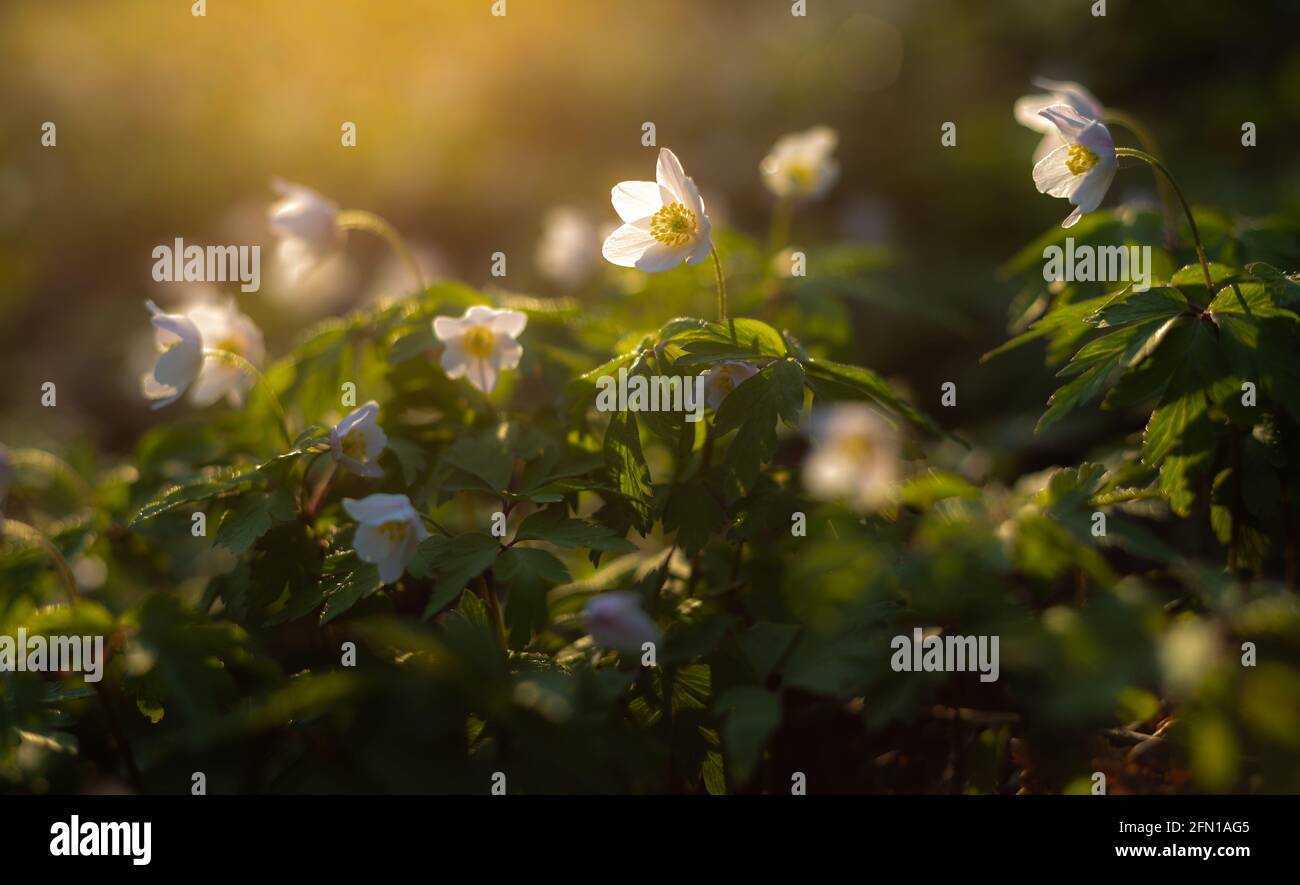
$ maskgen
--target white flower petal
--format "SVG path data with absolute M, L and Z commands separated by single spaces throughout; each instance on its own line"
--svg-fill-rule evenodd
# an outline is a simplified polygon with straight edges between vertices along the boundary
M 345 511 L 355 520 L 364 524 L 380 524 L 391 521 L 409 521 L 418 516 L 406 495 L 377 493 L 362 499 L 344 498 L 342 504 Z
M 520 311 L 508 310 L 500 310 L 491 318 L 488 324 L 490 329 L 497 334 L 507 336 L 512 339 L 521 334 L 527 326 L 528 315 Z
M 611 263 L 622 267 L 638 267 L 637 263 L 645 253 L 653 247 L 661 245 L 649 233 L 650 224 L 649 219 L 642 219 L 633 223 L 625 223 L 610 234 L 603 244 L 602 253 L 604 258 Z
M 693 203 L 685 198 L 691 193 L 693 185 L 688 186 L 689 179 L 686 175 L 680 162 L 673 152 L 667 148 L 661 148 L 658 157 L 656 175 L 658 184 L 672 193 L 677 200 L 689 205 Z
M 437 316 L 433 321 L 433 329 L 436 338 L 441 341 L 448 341 L 463 336 L 467 324 L 461 319 L 443 316 Z
M 469 381 L 484 394 L 490 394 L 495 387 L 498 373 L 497 368 L 492 358 L 470 358 L 466 372 Z
M 636 181 L 626 181 L 618 184 L 611 190 L 611 199 L 615 210 L 623 222 L 630 223 L 653 215 L 663 207 L 660 187 L 656 182 Z
M 1034 166 L 1033 177 L 1038 191 L 1055 197 L 1068 197 L 1078 188 L 1080 176 L 1074 175 L 1067 167 L 1069 144 L 1063 144 Z

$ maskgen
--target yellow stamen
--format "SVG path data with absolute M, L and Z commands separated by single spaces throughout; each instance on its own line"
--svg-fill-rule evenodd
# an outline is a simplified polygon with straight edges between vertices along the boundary
M 366 456 L 366 445 L 364 433 L 358 428 L 354 428 L 344 435 L 340 442 L 341 448 L 345 456 L 361 461 Z
M 1067 152 L 1068 156 L 1066 163 L 1067 169 L 1075 176 L 1082 175 L 1098 164 L 1099 158 L 1096 153 L 1083 145 L 1075 143 L 1070 145 Z
M 407 535 L 408 529 L 407 523 L 402 521 L 389 521 L 379 525 L 377 528 L 378 533 L 386 537 L 391 543 L 399 543 L 405 540 Z
M 679 247 L 694 238 L 697 230 L 697 220 L 694 212 L 677 201 L 664 206 L 652 216 L 650 233 L 656 241 L 672 247 Z
M 495 336 L 491 330 L 484 326 L 474 326 L 465 333 L 463 340 L 463 346 L 467 353 L 473 357 L 482 359 L 490 356 L 494 350 Z

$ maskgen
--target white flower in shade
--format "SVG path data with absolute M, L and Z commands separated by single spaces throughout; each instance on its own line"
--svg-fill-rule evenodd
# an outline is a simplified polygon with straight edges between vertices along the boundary
M 705 401 L 707 406 L 716 410 L 731 391 L 758 372 L 758 367 L 742 361 L 724 361 L 713 366 L 703 372 Z
M 899 468 L 899 440 L 894 428 L 875 410 L 861 402 L 835 404 L 824 412 L 814 415 L 812 432 L 814 447 L 804 463 L 804 484 L 813 496 L 825 499 L 847 499 L 858 509 L 867 512 L 879 510 L 892 499 Z
M 154 368 L 141 377 L 141 387 L 143 395 L 154 402 L 152 408 L 158 409 L 175 402 L 195 382 L 204 366 L 203 339 L 200 330 L 193 320 L 183 315 L 165 313 L 151 301 L 147 301 L 146 306 L 152 314 L 151 323 L 154 327 L 156 344 L 161 353 Z
M 537 244 L 535 258 L 538 269 L 545 277 L 567 288 L 577 287 L 592 274 L 600 258 L 600 236 L 594 223 L 584 212 L 568 206 L 559 206 L 548 211 L 543 222 L 543 233 Z
M 376 564 L 382 581 L 386 584 L 394 583 L 401 577 L 416 551 L 417 546 L 429 535 L 407 495 L 373 494 L 362 499 L 344 498 L 342 504 L 345 511 L 359 523 L 354 536 L 354 548 L 357 555 L 364 562 Z
M 1067 105 L 1080 117 L 1087 120 L 1103 120 L 1104 109 L 1100 102 L 1084 87 L 1076 82 L 1058 81 L 1037 77 L 1032 81 L 1035 87 L 1046 91 L 1041 94 L 1022 96 L 1014 105 L 1014 117 L 1021 125 L 1045 134 L 1033 154 L 1033 161 L 1037 163 L 1062 144 L 1062 138 L 1056 126 L 1039 113 L 1050 106 Z
M 268 221 L 272 231 L 280 240 L 277 253 L 281 271 L 292 285 L 302 281 L 337 245 L 341 236 L 337 226 L 339 206 L 313 189 L 276 178 L 272 180 L 272 189 L 281 197 L 268 208 Z
M 1040 115 L 1049 120 L 1058 128 L 1065 142 L 1034 165 L 1033 177 L 1039 192 L 1068 199 L 1076 208 L 1062 223 L 1063 228 L 1073 227 L 1083 215 L 1096 209 L 1104 197 L 1117 171 L 1118 163 L 1114 142 L 1107 127 L 1100 122 L 1079 117 L 1069 106 L 1057 105 L 1041 111 Z
M 600 646 L 629 654 L 640 654 L 644 643 L 658 643 L 660 636 L 659 629 L 653 620 L 642 610 L 637 593 L 618 591 L 598 594 L 589 601 L 583 612 L 584 626 Z
M 380 477 L 384 473 L 375 462 L 387 443 L 386 434 L 376 421 L 379 409 L 378 402 L 370 401 L 355 409 L 330 430 L 329 437 L 332 457 L 341 465 L 356 474 L 368 477 Z
M 659 153 L 655 182 L 635 181 L 621 182 L 612 189 L 612 203 L 623 223 L 604 242 L 602 253 L 607 260 L 616 265 L 652 272 L 668 270 L 681 264 L 697 264 L 705 260 L 711 250 L 711 225 L 698 189 L 692 179 L 686 176 L 678 158 L 664 147 Z
M 472 384 L 486 395 L 494 390 L 500 370 L 517 368 L 523 351 L 522 347 L 515 339 L 524 331 L 528 315 L 517 311 L 476 305 L 469 308 L 461 318 L 438 317 L 433 320 L 434 335 L 445 345 L 440 364 L 449 378 L 467 377 Z
M 760 164 L 760 172 L 765 185 L 778 197 L 794 199 L 819 198 L 825 194 L 838 178 L 839 165 L 832 155 L 838 143 L 838 134 L 833 128 L 818 126 L 803 132 L 782 135 Z
M 265 347 L 262 333 L 249 317 L 237 310 L 234 299 L 228 299 L 223 302 L 211 301 L 200 302 L 186 309 L 185 315 L 200 332 L 203 348 L 235 353 L 260 370 L 265 357 Z M 190 399 L 197 406 L 208 406 L 224 398 L 236 407 L 242 405 L 245 393 L 256 382 L 241 367 L 210 357 L 203 365 L 191 389 Z

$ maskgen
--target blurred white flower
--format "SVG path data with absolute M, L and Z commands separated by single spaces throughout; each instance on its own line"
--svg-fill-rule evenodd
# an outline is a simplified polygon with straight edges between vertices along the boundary
M 429 535 L 407 495 L 373 494 L 361 499 L 344 498 L 342 504 L 345 511 L 359 523 L 354 536 L 354 548 L 357 555 L 364 562 L 376 564 L 382 581 L 386 584 L 394 583 L 401 577 L 419 545 Z
M 249 317 L 239 311 L 232 297 L 222 301 L 203 301 L 185 308 L 185 316 L 199 331 L 204 349 L 225 351 L 235 353 L 260 370 L 265 357 L 265 347 L 262 333 Z M 209 359 L 204 362 L 190 393 L 191 402 L 201 407 L 210 405 L 224 398 L 234 406 L 241 406 L 246 392 L 256 381 L 242 369 L 218 359 Z
M 1181 699 L 1192 696 L 1203 680 L 1219 663 L 1223 651 L 1216 627 L 1206 619 L 1187 618 L 1176 621 L 1158 640 L 1157 655 L 1165 688 L 1170 696 Z
M 1055 125 L 1041 116 L 1040 111 L 1056 105 L 1067 105 L 1081 118 L 1092 121 L 1102 121 L 1105 112 L 1100 102 L 1080 83 L 1036 78 L 1032 82 L 1035 87 L 1045 90 L 1043 94 L 1026 95 L 1017 100 L 1014 107 L 1014 117 L 1021 125 L 1045 134 L 1032 156 L 1035 164 L 1064 143 Z
M 356 474 L 372 478 L 383 476 L 383 471 L 375 462 L 387 443 L 386 434 L 376 421 L 379 409 L 377 401 L 370 401 L 355 409 L 330 430 L 329 437 L 332 456 L 336 462 Z
M 757 367 L 749 363 L 729 360 L 713 366 L 703 372 L 705 401 L 707 406 L 716 410 L 731 391 L 758 372 Z
M 814 199 L 822 197 L 838 178 L 839 165 L 832 155 L 838 142 L 838 133 L 828 126 L 818 126 L 803 132 L 786 134 L 779 138 L 759 167 L 764 184 L 778 197 L 793 199 Z
M 146 306 L 152 314 L 151 324 L 155 327 L 155 343 L 161 354 L 154 367 L 141 377 L 141 389 L 144 396 L 154 402 L 152 408 L 159 409 L 176 401 L 197 379 L 204 364 L 202 334 L 193 320 L 183 315 L 165 313 L 151 301 L 147 301 Z
M 1103 123 L 1081 117 L 1068 105 L 1057 105 L 1040 111 L 1040 116 L 1051 122 L 1059 131 L 1065 142 L 1035 164 L 1032 175 L 1039 192 L 1068 199 L 1076 208 L 1062 223 L 1063 228 L 1072 227 L 1083 215 L 1096 209 L 1104 197 L 1117 171 L 1118 163 L 1114 142 L 1108 129 Z
M 528 315 L 517 311 L 476 305 L 469 308 L 461 318 L 438 317 L 433 320 L 434 335 L 445 345 L 440 364 L 450 379 L 465 377 L 484 394 L 489 394 L 494 390 L 500 370 L 517 368 L 524 349 L 515 339 L 525 330 Z
M 874 512 L 889 503 L 893 496 L 899 470 L 899 440 L 895 429 L 875 410 L 861 402 L 839 403 L 813 416 L 812 436 L 814 445 L 804 464 L 804 483 L 814 497 L 826 499 L 846 499 L 863 512 Z
M 566 288 L 574 288 L 586 280 L 597 267 L 601 254 L 599 233 L 594 223 L 584 212 L 569 206 L 559 206 L 549 210 L 544 217 L 542 235 L 537 244 L 535 258 L 538 269 L 543 276 Z
M 698 189 L 693 180 L 686 175 L 676 156 L 665 147 L 659 151 L 655 182 L 635 181 L 621 182 L 612 189 L 612 203 L 623 224 L 604 241 L 602 255 L 613 264 L 649 272 L 668 270 L 683 263 L 694 265 L 706 260 L 711 250 L 711 225 Z
M 280 240 L 277 251 L 281 274 L 292 285 L 298 284 L 320 264 L 338 244 L 341 236 L 337 224 L 339 206 L 311 188 L 275 178 L 270 186 L 281 197 L 268 208 L 267 216 L 271 230 Z
M 658 643 L 661 634 L 654 621 L 641 609 L 638 595 L 630 592 L 617 591 L 598 594 L 589 601 L 583 612 L 584 626 L 600 646 L 629 654 L 640 654 L 644 643 Z

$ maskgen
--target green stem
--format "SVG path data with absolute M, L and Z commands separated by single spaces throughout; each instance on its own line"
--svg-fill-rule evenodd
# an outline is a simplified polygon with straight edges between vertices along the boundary
M 400 235 L 392 225 L 380 216 L 365 210 L 344 210 L 338 214 L 336 223 L 339 230 L 361 230 L 377 235 L 386 241 L 407 268 L 416 282 L 420 291 L 424 291 L 427 286 L 417 263 Z
M 712 257 L 718 296 L 718 323 L 725 323 L 727 319 L 727 302 L 725 280 L 719 256 L 715 246 L 710 253 Z
M 255 383 L 261 386 L 268 395 L 276 415 L 278 425 L 287 447 L 292 447 L 293 438 L 288 429 L 287 417 L 277 396 L 261 371 L 244 357 L 231 351 L 216 349 L 205 349 L 202 355 L 220 360 L 236 367 L 254 379 Z
M 784 248 L 788 241 L 792 222 L 793 208 L 793 199 L 784 196 L 778 198 L 773 214 L 769 239 L 769 251 L 774 255 Z
M 1135 137 L 1145 152 L 1156 157 L 1160 156 L 1161 152 L 1153 135 L 1136 117 L 1118 109 L 1107 109 L 1104 122 L 1121 126 L 1129 130 Z M 1173 193 L 1166 179 L 1158 178 L 1157 183 L 1161 205 L 1167 243 L 1171 246 L 1177 242 L 1176 219 L 1177 209 L 1174 205 Z
M 56 546 L 39 530 L 28 524 L 0 516 L 0 535 L 9 534 L 28 541 L 41 548 L 53 563 L 67 594 L 70 604 L 75 605 L 80 599 L 76 586 L 76 580 L 68 563 Z

